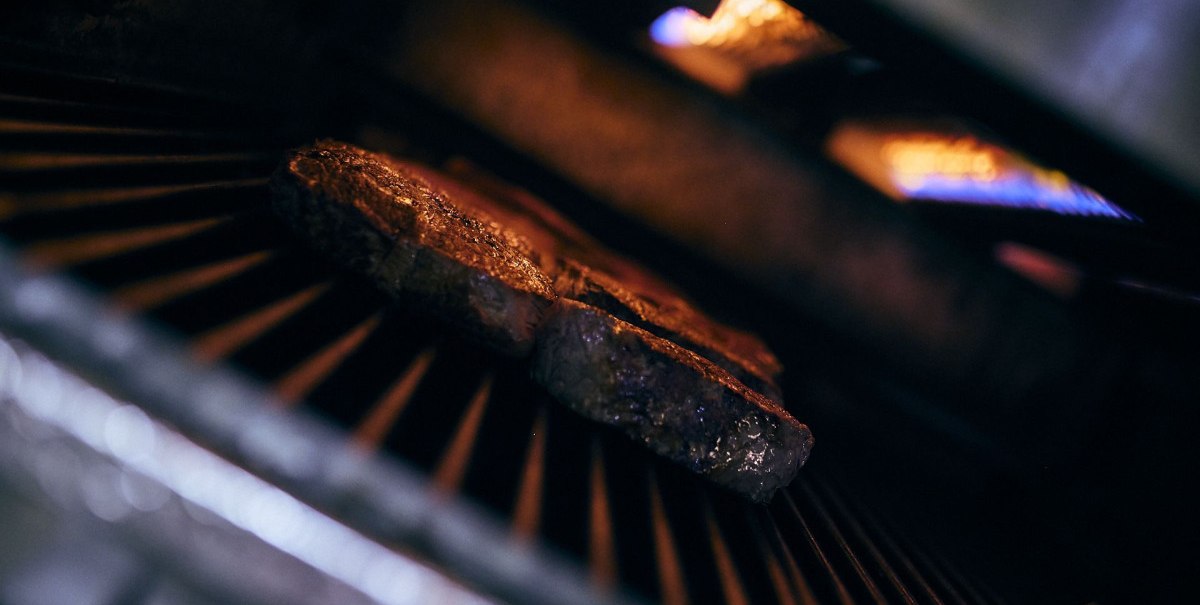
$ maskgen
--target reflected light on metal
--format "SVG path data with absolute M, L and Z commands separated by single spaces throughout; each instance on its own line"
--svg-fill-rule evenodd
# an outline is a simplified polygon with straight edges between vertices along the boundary
M 660 55 L 694 77 L 724 92 L 736 92 L 753 72 L 789 64 L 804 58 L 841 49 L 845 46 L 810 20 L 803 14 L 780 0 L 723 0 L 710 18 L 685 7 L 677 7 L 669 10 L 651 24 L 649 32 Z
M 121 403 L 31 350 L 11 347 L 0 336 L 0 403 L 11 401 L 26 414 L 81 441 L 112 461 L 102 467 L 111 473 L 91 473 L 82 478 L 84 503 L 98 517 L 110 521 L 160 506 L 174 493 L 184 504 L 232 524 L 285 553 L 363 593 L 376 602 L 395 605 L 431 602 L 482 603 L 490 602 L 467 591 L 433 569 L 385 547 L 200 446 L 152 418 L 133 405 Z M 59 466 L 71 466 L 70 461 L 60 461 Z M 69 472 L 74 469 L 58 468 L 55 472 Z
M 837 126 L 826 147 L 833 158 L 884 193 L 898 200 L 918 200 L 1042 210 L 1064 215 L 1091 216 L 1138 221 L 1137 217 L 1112 203 L 1096 192 L 1073 181 L 1065 173 L 1039 166 L 1013 151 L 962 130 L 926 124 L 871 124 L 860 122 L 848 122 Z

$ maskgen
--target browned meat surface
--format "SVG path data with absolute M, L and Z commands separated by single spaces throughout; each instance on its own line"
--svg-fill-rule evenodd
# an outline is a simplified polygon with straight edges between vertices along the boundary
M 789 483 L 806 459 L 813 442 L 809 430 L 770 400 L 743 385 L 723 369 L 696 354 L 589 305 L 563 299 L 541 325 L 532 366 L 533 377 L 561 401 L 588 418 L 615 426 L 661 455 L 682 464 L 697 473 L 760 502 L 768 501 L 778 488 Z
M 501 353 L 524 357 L 532 349 L 534 328 L 556 297 L 550 281 L 526 252 L 532 248 L 526 240 L 481 214 L 454 205 L 420 179 L 380 160 L 380 156 L 347 144 L 327 141 L 291 153 L 273 178 L 275 211 L 300 235 L 344 265 L 368 276 L 383 290 L 398 299 L 415 303 L 442 317 Z
M 763 502 L 790 481 L 807 456 L 813 440 L 807 428 L 783 411 L 776 379 L 782 366 L 761 340 L 709 319 L 658 277 L 605 248 L 542 201 L 515 190 L 470 187 L 439 172 L 342 143 L 327 141 L 290 153 L 272 179 L 275 210 L 301 237 L 345 266 L 367 276 L 395 299 L 420 306 L 502 353 L 522 358 L 532 353 L 531 375 L 562 403 L 594 420 L 615 426 L 654 451 L 726 487 Z
M 778 361 L 766 346 L 754 336 L 729 328 L 709 318 L 682 299 L 664 291 L 648 294 L 634 291 L 606 273 L 568 259 L 562 261 L 555 275 L 555 288 L 561 297 L 585 303 L 607 312 L 618 318 L 698 354 L 721 367 L 749 387 L 776 401 L 782 401 L 781 393 L 775 381 L 782 368 Z
M 528 240 L 535 249 L 531 254 L 554 280 L 554 286 L 559 296 L 586 303 L 701 355 L 725 369 L 748 386 L 778 402 L 783 400 L 777 381 L 783 367 L 767 346 L 755 336 L 724 325 L 707 316 L 686 300 L 682 294 L 653 274 L 605 247 L 546 203 L 527 193 L 497 182 L 478 172 L 460 168 L 458 179 L 422 165 L 391 160 L 397 165 L 428 180 L 435 188 L 451 194 L 453 199 L 477 208 Z

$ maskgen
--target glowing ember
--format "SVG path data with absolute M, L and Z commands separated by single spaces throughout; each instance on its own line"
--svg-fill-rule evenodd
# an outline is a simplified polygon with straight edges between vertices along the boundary
M 988 205 L 1044 210 L 1066 215 L 1098 216 L 1138 221 L 1135 216 L 1116 206 L 1094 191 L 1074 182 L 1063 172 L 1038 166 L 1015 152 L 966 133 L 962 129 L 929 125 L 869 124 L 853 122 L 840 125 L 829 139 L 828 150 L 835 159 L 883 192 L 898 200 L 919 200 Z
M 650 27 L 651 38 L 657 43 L 661 54 L 681 69 L 719 89 L 731 92 L 738 89 L 751 72 L 787 64 L 809 56 L 841 49 L 843 45 L 800 12 L 780 0 L 722 0 L 711 17 L 706 17 L 688 8 L 678 7 L 665 12 Z M 702 56 L 689 55 L 689 53 L 702 52 Z

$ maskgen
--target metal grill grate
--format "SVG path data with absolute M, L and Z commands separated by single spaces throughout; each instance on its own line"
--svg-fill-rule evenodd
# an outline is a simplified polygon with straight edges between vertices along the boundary
M 33 266 L 63 270 L 98 287 L 116 304 L 182 333 L 197 358 L 233 365 L 270 384 L 286 405 L 308 406 L 345 429 L 346 438 L 368 450 L 382 450 L 420 469 L 446 499 L 464 498 L 481 503 L 507 522 L 514 536 L 563 551 L 584 565 L 599 592 L 622 587 L 666 603 L 1000 603 L 999 598 L 946 563 L 908 544 L 826 478 L 837 475 L 835 462 L 817 457 L 796 482 L 766 507 L 753 505 L 707 485 L 640 450 L 616 433 L 590 425 L 552 402 L 512 361 L 496 358 L 448 334 L 421 315 L 390 306 L 368 284 L 339 272 L 295 243 L 268 212 L 266 178 L 285 145 L 264 128 L 232 118 L 213 102 L 55 76 L 21 74 L 3 80 L 10 89 L 0 93 L 0 230 Z

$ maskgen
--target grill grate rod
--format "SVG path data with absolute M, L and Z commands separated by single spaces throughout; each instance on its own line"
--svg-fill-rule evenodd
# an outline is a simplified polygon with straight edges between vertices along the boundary
M 810 503 L 817 516 L 837 547 L 850 565 L 859 580 L 873 602 L 883 604 L 888 602 L 879 587 L 866 569 L 863 562 L 850 546 L 838 525 L 820 498 L 806 481 L 800 481 L 793 485 L 805 496 L 806 502 Z
M 192 292 L 230 279 L 266 262 L 276 253 L 272 251 L 260 251 L 196 268 L 154 277 L 122 286 L 113 290 L 112 295 L 118 305 L 128 311 L 142 311 L 158 306 Z
M 52 151 L 38 152 L 23 151 L 16 153 L 0 153 L 0 174 L 16 178 L 26 175 L 48 175 L 60 171 L 95 169 L 116 171 L 134 168 L 149 169 L 167 166 L 173 168 L 215 165 L 255 164 L 266 162 L 276 162 L 278 158 L 276 152 L 241 152 L 178 154 L 165 155 L 159 154 L 67 153 Z
M 192 341 L 192 348 L 198 358 L 209 362 L 228 357 L 269 330 L 311 303 L 331 287 L 332 282 L 326 281 L 312 286 L 254 311 L 227 324 L 219 326 L 211 331 L 195 336 Z
M 777 496 L 776 501 L 782 500 L 787 512 L 787 516 L 796 522 L 801 531 L 804 544 L 815 557 L 824 571 L 824 575 L 832 585 L 836 601 L 841 605 L 853 605 L 854 601 L 848 589 L 837 571 L 833 566 L 828 556 L 813 532 L 808 520 L 801 513 L 790 490 L 781 490 L 781 496 Z M 799 548 L 800 544 L 795 544 L 793 548 Z
M 182 128 L 163 128 L 80 123 L 69 120 L 6 118 L 0 118 L 0 141 L 17 141 L 36 148 L 68 144 L 75 148 L 79 147 L 82 140 L 86 146 L 86 141 L 119 141 L 125 139 L 143 139 L 160 144 L 180 145 L 192 140 L 207 142 L 227 142 L 244 145 L 248 139 L 243 131 L 233 130 L 224 131 L 210 127 L 186 129 Z
M 768 553 L 769 570 L 781 602 L 796 605 L 816 605 L 818 601 L 792 554 L 785 543 L 777 525 L 763 509 L 746 510 L 750 526 L 754 532 L 757 543 L 763 551 Z
M 605 465 L 603 448 L 598 435 L 593 435 L 591 441 L 589 534 L 589 565 L 594 583 L 608 591 L 616 587 L 618 573 L 609 495 L 605 479 Z
M 679 553 L 667 518 L 658 480 L 653 469 L 650 469 L 649 485 L 655 550 L 662 599 L 665 605 L 684 605 L 689 602 Z
M 418 355 L 399 376 L 383 397 L 373 406 L 365 420 L 355 429 L 352 438 L 357 445 L 365 449 L 372 450 L 378 449 L 396 423 L 411 399 L 417 387 L 427 372 L 436 355 L 436 349 L 428 348 Z
M 44 240 L 26 248 L 25 253 L 30 263 L 42 270 L 60 268 L 109 257 L 177 239 L 206 230 L 221 224 L 228 219 L 209 218 L 182 223 L 150 227 L 144 227 L 118 232 L 111 232 L 82 237 L 74 236 L 58 240 Z
M 512 523 L 513 534 L 520 540 L 530 542 L 538 533 L 540 528 L 545 468 L 545 457 L 548 427 L 546 406 L 542 405 L 538 411 L 531 433 L 529 444 L 520 477 Z
M 884 522 L 875 514 L 860 504 L 856 505 L 839 494 L 847 490 L 835 488 L 829 479 L 823 477 L 819 483 L 825 495 L 836 502 L 837 507 L 847 519 L 857 519 L 869 528 L 869 534 L 877 539 L 903 567 L 910 570 L 913 582 L 922 587 L 932 601 L 955 603 L 977 603 L 985 605 L 994 605 L 1004 602 L 994 592 L 980 584 L 978 580 L 970 581 L 959 572 L 957 567 L 944 560 L 936 563 L 924 549 L 897 535 L 894 530 L 884 527 Z M 935 580 L 941 592 L 935 590 L 928 578 Z
M 883 555 L 873 539 L 867 533 L 854 515 L 847 514 L 846 505 L 830 490 L 816 481 L 808 482 L 810 488 L 809 493 L 815 493 L 817 489 L 821 488 L 822 499 L 827 501 L 826 505 L 832 509 L 841 512 L 842 523 L 848 532 L 865 551 L 865 555 L 871 560 L 896 592 L 903 602 L 909 605 L 917 605 L 917 601 L 887 559 Z M 847 553 L 851 551 L 847 546 Z
M 748 605 L 749 601 L 746 591 L 740 580 L 727 543 L 719 528 L 710 498 L 706 495 L 703 500 L 704 515 L 721 586 L 724 595 L 725 601 L 731 605 Z
M 492 394 L 492 386 L 496 375 L 492 372 L 488 372 L 481 380 L 464 413 L 458 426 L 446 449 L 441 461 L 433 472 L 431 481 L 436 490 L 447 495 L 456 494 L 460 487 L 470 461 L 484 415 Z
M 274 386 L 282 404 L 289 406 L 299 403 L 319 384 L 325 380 L 351 353 L 355 351 L 378 326 L 382 317 L 382 312 L 376 312 L 324 348 L 317 351 L 277 381 Z
M 97 209 L 141 202 L 158 201 L 164 204 L 171 204 L 173 199 L 191 194 L 193 198 L 198 194 L 209 200 L 243 192 L 260 193 L 268 182 L 265 178 L 249 178 L 166 185 L 122 187 L 91 189 L 65 189 L 23 194 L 19 197 L 8 196 L 0 206 L 0 222 L 32 216 L 52 215 L 74 209 Z

